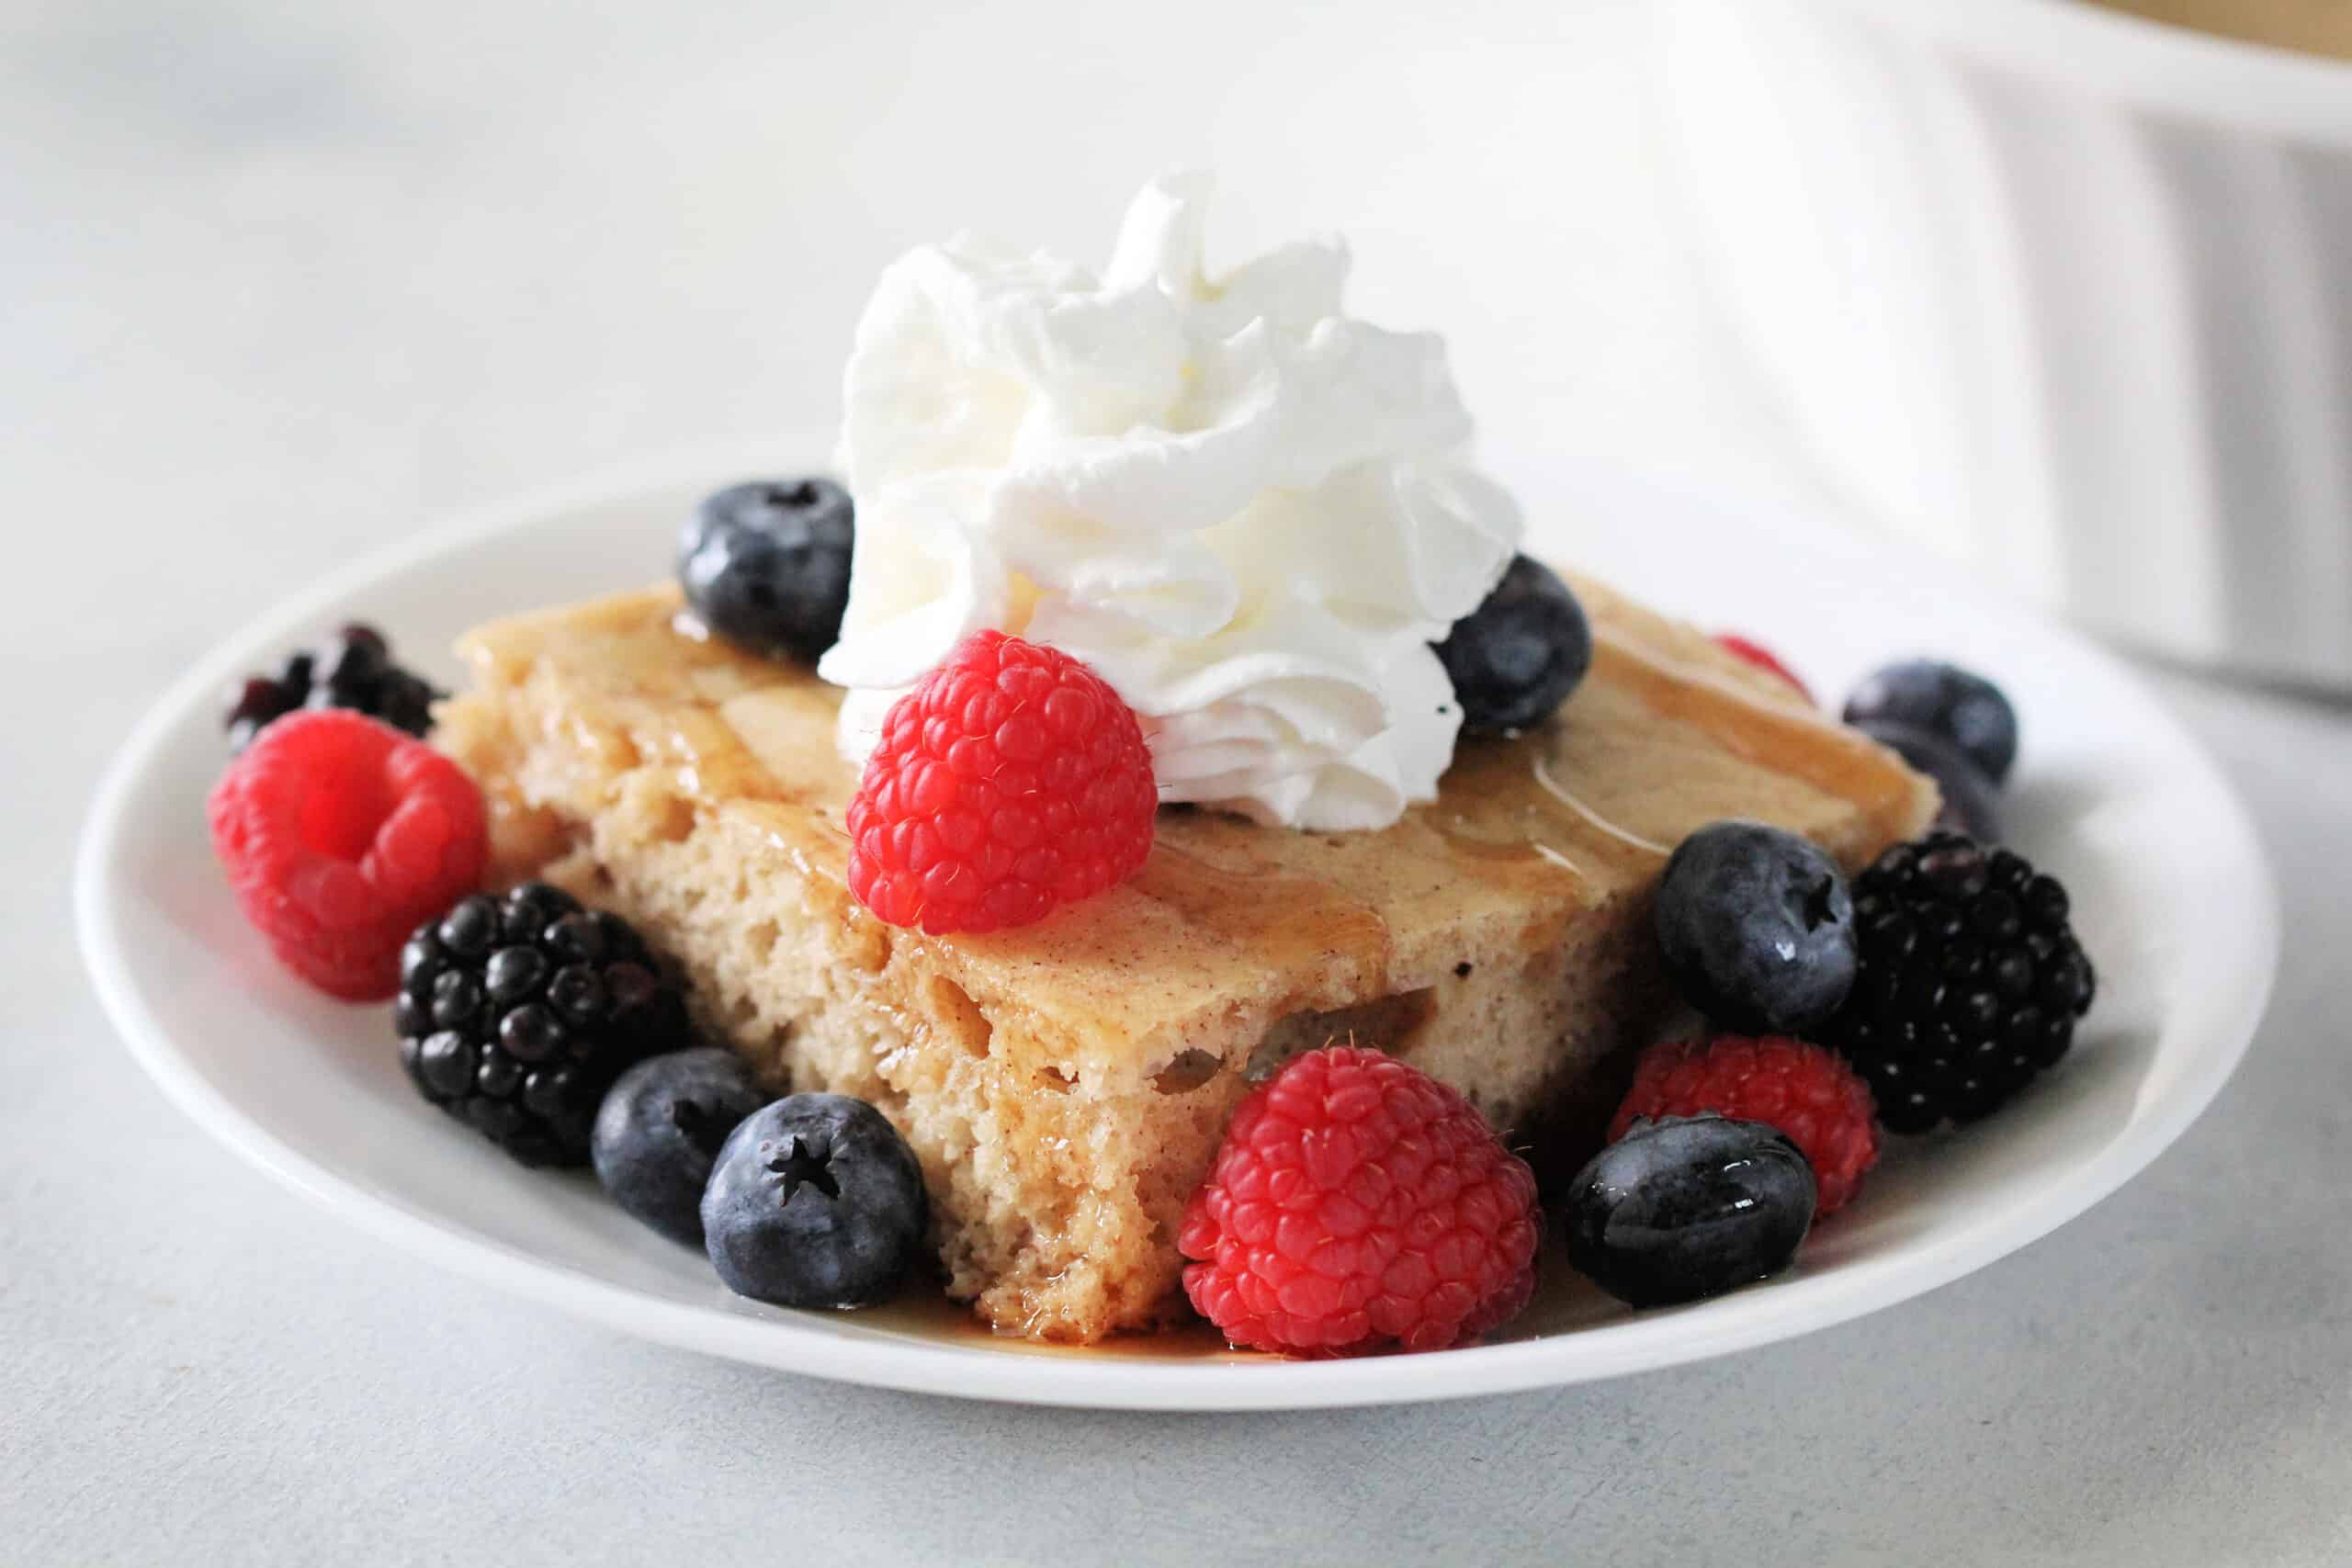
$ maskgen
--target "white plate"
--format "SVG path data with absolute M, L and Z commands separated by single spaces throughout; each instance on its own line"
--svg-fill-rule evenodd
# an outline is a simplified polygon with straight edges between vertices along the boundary
M 718 482 L 794 466 L 789 449 L 702 455 L 497 510 L 360 563 L 239 633 L 180 681 L 137 729 L 102 785 L 81 850 L 76 897 L 82 942 L 101 998 L 143 1066 L 202 1126 L 300 1192 L 417 1256 L 630 1334 L 796 1371 L 913 1390 L 1043 1404 L 1192 1409 L 1304 1407 L 1433 1399 L 1568 1382 L 1692 1360 L 1833 1325 L 1934 1288 L 2038 1238 L 2111 1191 L 2176 1138 L 2221 1088 L 2256 1024 L 2277 962 L 2277 900 L 2245 815 L 2211 763 L 2116 662 L 2064 633 L 1873 544 L 1710 503 L 1628 476 L 1532 456 L 1498 465 L 1528 503 L 1536 548 L 1591 568 L 1664 608 L 1766 638 L 1829 694 L 1890 656 L 1932 649 L 1992 673 L 2020 704 L 2026 747 L 2008 812 L 2017 846 L 2067 881 L 2103 982 L 2098 1004 L 2070 1056 L 2020 1101 L 1967 1132 L 1897 1145 L 1856 1204 L 1818 1229 L 1792 1275 L 1705 1303 L 1634 1314 L 1563 1275 L 1501 1343 L 1429 1355 L 1309 1364 L 1222 1353 L 1192 1337 L 1060 1352 L 992 1340 L 923 1304 L 864 1315 L 794 1314 L 730 1297 L 699 1258 L 629 1223 L 583 1178 L 527 1172 L 414 1098 L 397 1064 L 385 1010 L 334 1004 L 279 972 L 239 918 L 209 850 L 200 802 L 223 761 L 215 703 L 231 679 L 351 615 L 379 621 L 409 656 L 446 648 L 464 626 L 518 609 L 629 587 L 664 573 L 677 520 Z

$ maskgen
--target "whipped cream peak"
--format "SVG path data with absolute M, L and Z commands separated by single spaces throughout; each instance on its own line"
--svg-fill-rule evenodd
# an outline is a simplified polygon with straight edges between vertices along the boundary
M 1342 313 L 1348 252 L 1336 239 L 1292 243 L 1212 278 L 1203 260 L 1208 178 L 1191 173 L 1158 179 L 1135 198 L 1102 274 L 1045 254 L 1020 255 L 969 236 L 912 251 L 885 270 L 860 322 L 847 370 L 840 461 L 859 509 L 856 551 L 842 635 L 819 672 L 848 689 L 838 739 L 853 761 L 870 752 L 889 704 L 971 631 L 990 626 L 1055 645 L 1092 665 L 1137 712 L 1151 744 L 1162 799 L 1218 805 L 1271 823 L 1323 830 L 1382 828 L 1433 792 L 1452 756 L 1460 716 L 1430 643 L 1484 598 L 1517 550 L 1522 524 L 1510 496 L 1464 460 L 1471 427 L 1434 334 L 1386 332 Z

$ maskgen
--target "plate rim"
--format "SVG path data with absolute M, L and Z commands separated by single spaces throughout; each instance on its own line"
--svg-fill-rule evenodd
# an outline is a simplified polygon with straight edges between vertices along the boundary
M 104 770 L 79 837 L 73 880 L 76 938 L 103 1010 L 141 1068 L 197 1125 L 281 1185 L 401 1251 L 463 1277 L 635 1337 L 819 1378 L 917 1393 L 1059 1407 L 1206 1411 L 1282 1410 L 1415 1403 L 1567 1385 L 1702 1360 L 1825 1329 L 1932 1291 L 2036 1242 L 2110 1195 L 2163 1153 L 2210 1106 L 2248 1050 L 2276 985 L 2282 932 L 2277 879 L 2243 800 L 2195 737 L 2151 699 L 2152 716 L 2195 765 L 2198 784 L 2218 809 L 2201 826 L 2233 840 L 2223 859 L 2245 874 L 2255 912 L 2242 929 L 2250 983 L 2232 1000 L 2227 1020 L 2152 1118 L 2128 1126 L 2065 1184 L 1971 1222 L 1875 1269 L 1862 1259 L 1833 1275 L 1734 1295 L 1747 1310 L 1691 1323 L 1671 1309 L 1565 1335 L 1415 1355 L 1328 1362 L 1176 1362 L 1017 1354 L 893 1337 L 847 1335 L 791 1319 L 665 1300 L 469 1233 L 350 1184 L 256 1121 L 188 1061 L 142 993 L 122 941 L 110 884 L 127 852 L 130 803 L 182 720 L 246 661 L 356 590 L 476 541 L 542 522 L 559 512 L 774 464 L 778 450 L 823 450 L 786 437 L 774 442 L 705 444 L 616 465 L 470 509 L 325 574 L 220 640 L 151 704 Z M 2009 606 L 2144 698 L 2139 674 L 2102 648 L 2024 604 Z

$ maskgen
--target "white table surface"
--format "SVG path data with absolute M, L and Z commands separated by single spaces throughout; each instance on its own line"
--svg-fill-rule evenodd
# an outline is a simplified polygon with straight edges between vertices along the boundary
M 636 6 L 420 0 L 367 7 L 216 0 L 0 3 L 0 492 L 8 708 L 0 751 L 0 1560 L 14 1562 L 1540 1562 L 2335 1563 L 2352 1551 L 2352 1109 L 2341 961 L 2352 933 L 2352 711 L 2151 672 L 2250 797 L 2286 888 L 2287 964 L 2274 1010 L 2237 1081 L 2184 1142 L 2120 1195 L 2028 1252 L 1924 1299 L 1826 1335 L 1670 1374 L 1451 1406 L 1280 1416 L 1133 1416 L 994 1408 L 803 1382 L 629 1342 L 426 1270 L 329 1222 L 209 1142 L 143 1082 L 98 1013 L 72 948 L 66 867 L 93 777 L 138 712 L 187 658 L 348 554 L 455 507 L 672 443 L 825 423 L 852 316 L 876 267 L 902 245 L 971 222 L 1089 255 L 1102 251 L 1126 188 L 1168 162 L 1214 163 L 1229 181 L 1223 254 L 1306 224 L 1351 231 L 1367 314 L 1442 326 L 1488 427 L 1832 509 L 1724 351 L 1693 290 L 1654 170 L 1627 4 L 1365 6 L 1342 28 L 1238 0 L 1136 13 L 1063 0 L 993 18 L 900 0 L 822 7 L 696 0 Z

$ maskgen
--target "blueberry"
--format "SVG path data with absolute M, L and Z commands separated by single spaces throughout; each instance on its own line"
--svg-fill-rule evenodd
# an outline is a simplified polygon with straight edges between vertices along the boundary
M 812 663 L 837 641 L 847 601 L 854 531 L 853 500 L 842 487 L 825 479 L 808 478 L 741 483 L 707 497 L 685 525 L 679 544 L 678 570 L 686 598 L 711 631 L 754 652 Z
M 1700 1300 L 1786 1269 L 1812 1224 L 1816 1203 L 1815 1178 L 1795 1145 L 1771 1126 L 1708 1115 L 1637 1122 L 1625 1136 L 1593 1157 L 1571 1183 L 1566 1217 L 1570 1262 L 1608 1292 L 1637 1307 Z
M 1937 782 L 1943 802 L 1934 825 L 1993 844 L 2001 837 L 1996 790 L 1978 766 L 1943 736 L 1917 726 L 1886 718 L 1865 718 L 1855 721 L 1855 728 L 1900 754 L 1909 765 Z
M 924 1234 L 927 1210 L 920 1167 L 905 1142 L 877 1110 L 864 1101 L 835 1094 L 802 1093 L 771 1103 L 739 1124 L 721 1148 L 700 1205 L 707 1249 L 723 1282 L 737 1293 L 788 1306 L 844 1308 L 870 1304 L 888 1297 L 911 1267 Z
M 700 1246 L 704 1238 L 700 1204 L 714 1162 L 729 1133 L 770 1099 L 745 1061 L 721 1047 L 700 1047 L 648 1058 L 624 1072 L 604 1097 L 591 1134 L 591 1156 L 599 1180 L 621 1209 L 644 1224 L 683 1243 Z
M 1546 566 L 1522 554 L 1515 557 L 1497 587 L 1475 611 L 1455 624 L 1436 649 L 1452 681 L 1466 729 L 1473 733 L 1499 733 L 1533 728 L 1556 710 L 1585 676 L 1592 658 L 1592 639 L 1585 611 L 1563 581 Z
M 1846 879 L 1826 853 L 1797 835 L 1762 824 L 1734 819 L 1710 825 L 1690 835 L 1668 859 L 1657 894 L 1656 926 L 1668 972 L 1683 998 L 1727 1029 L 1754 1033 L 1803 1033 L 1838 1010 L 1852 985 L 1859 957 L 1853 908 Z
M 1980 676 L 1949 663 L 1919 660 L 1889 665 L 1866 679 L 1849 698 L 1842 716 L 1850 725 L 1876 719 L 1894 720 L 1921 728 L 1956 746 L 1996 788 L 2006 782 L 2018 750 L 2018 722 L 2014 708 L 2000 689 Z

